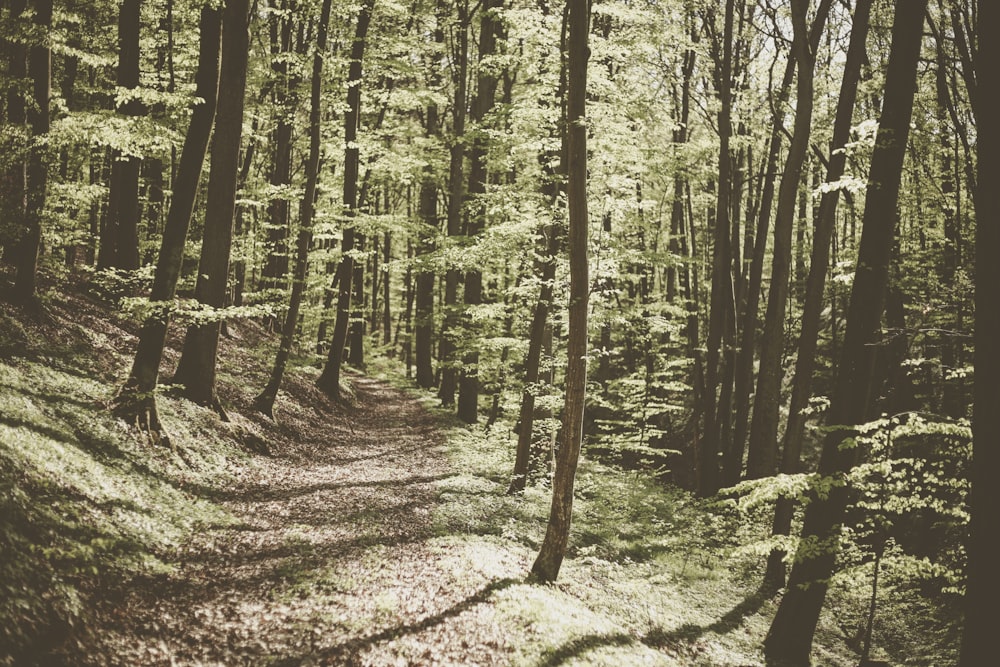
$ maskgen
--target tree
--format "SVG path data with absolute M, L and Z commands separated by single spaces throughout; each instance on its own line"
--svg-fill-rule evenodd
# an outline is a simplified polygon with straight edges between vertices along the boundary
M 840 197 L 840 189 L 833 189 L 823 194 L 814 224 L 814 235 L 807 281 L 787 425 L 782 439 L 781 472 L 787 474 L 799 473 L 803 437 L 805 432 L 806 410 L 810 396 L 824 299 L 824 295 L 837 205 Z M 849 139 L 870 22 L 872 0 L 859 0 L 855 5 L 850 38 L 838 101 L 826 178 L 827 183 L 838 183 L 843 175 L 847 159 L 844 148 Z M 777 503 L 772 531 L 774 535 L 789 535 L 792 517 L 792 499 L 780 498 Z M 769 557 L 765 580 L 769 586 L 777 588 L 784 584 L 784 552 L 774 551 Z
M 500 27 L 495 11 L 502 5 L 498 0 L 486 0 L 481 7 L 478 59 L 477 86 L 470 117 L 476 127 L 469 156 L 470 167 L 469 185 L 466 191 L 468 224 L 467 231 L 468 236 L 474 238 L 482 233 L 485 227 L 486 209 L 484 201 L 488 177 L 486 160 L 488 144 L 485 123 L 487 115 L 494 104 L 498 77 L 493 64 L 489 62 L 497 50 L 497 37 Z M 479 391 L 478 368 L 479 359 L 477 349 L 472 345 L 463 356 L 463 366 L 459 381 L 459 395 L 457 409 L 459 418 L 466 423 L 475 423 L 478 418 L 478 395 Z M 464 302 L 466 307 L 480 304 L 482 300 L 482 270 L 474 269 L 464 273 Z
M 779 189 L 775 221 L 770 288 L 761 345 L 760 362 L 748 451 L 747 476 L 753 478 L 774 474 L 777 458 L 777 436 L 781 381 L 783 374 L 781 360 L 784 344 L 785 309 L 788 297 L 792 251 L 792 234 L 796 200 L 802 179 L 802 170 L 810 143 L 814 90 L 813 76 L 816 59 L 816 44 L 825 24 L 831 4 L 830 0 L 821 0 L 810 27 L 807 18 L 809 0 L 794 0 L 791 4 L 793 32 L 793 55 L 796 61 L 797 87 L 794 126 Z
M 181 270 L 185 243 L 193 213 L 217 104 L 220 66 L 220 48 L 222 36 L 222 11 L 207 3 L 202 9 L 199 27 L 200 41 L 195 95 L 200 101 L 192 105 L 191 118 L 182 149 L 159 252 L 150 297 L 154 311 L 146 319 L 140 332 L 137 349 L 129 376 L 116 399 L 114 411 L 119 417 L 149 432 L 155 440 L 168 441 L 158 415 L 154 392 L 157 382 L 173 300 Z
M 531 569 L 532 575 L 540 581 L 551 582 L 557 578 L 567 546 L 572 515 L 574 481 L 582 440 L 584 406 L 586 393 L 589 281 L 588 252 L 589 221 L 587 197 L 587 138 L 586 93 L 590 4 L 588 0 L 568 0 L 569 12 L 567 115 L 566 131 L 568 136 L 567 197 L 569 212 L 569 226 L 570 284 L 568 358 L 562 437 L 557 455 L 551 508 L 545 537 Z
M 235 214 L 240 147 L 243 127 L 244 100 L 249 52 L 249 0 L 227 0 L 224 8 L 219 99 L 215 122 L 205 216 L 205 228 L 195 293 L 199 302 L 213 309 L 221 309 L 227 305 L 229 267 Z M 174 381 L 185 386 L 185 394 L 189 399 L 225 414 L 216 394 L 215 382 L 221 319 L 213 314 L 207 323 L 195 323 L 189 326 Z
M 449 151 L 447 220 L 446 225 L 447 236 L 452 240 L 462 234 L 462 208 L 465 196 L 464 187 L 465 128 L 466 120 L 468 66 L 469 14 L 468 0 L 457 0 L 456 7 L 458 18 L 457 35 L 454 39 L 452 75 L 454 98 L 452 106 L 452 124 Z M 457 314 L 459 271 L 453 265 L 446 269 L 443 306 L 444 320 L 439 349 L 439 357 L 441 364 L 441 377 L 439 396 L 444 406 L 454 406 L 457 386 L 456 349 L 455 340 L 458 324 Z
M 340 377 L 344 348 L 347 339 L 351 314 L 352 287 L 354 270 L 355 231 L 353 220 L 357 213 L 358 203 L 358 177 L 360 165 L 360 156 L 357 140 L 358 129 L 360 124 L 363 63 L 368 31 L 375 0 L 365 0 L 359 11 L 352 43 L 347 84 L 347 112 L 344 117 L 344 144 L 345 148 L 343 194 L 342 256 L 338 270 L 339 279 L 336 320 L 326 363 L 316 385 L 333 397 L 339 397 Z
M 721 103 L 718 115 L 719 149 L 717 188 L 718 192 L 715 214 L 714 244 L 712 253 L 711 294 L 707 348 L 705 361 L 703 401 L 704 433 L 700 443 L 698 489 L 702 496 L 711 496 L 719 490 L 721 483 L 718 455 L 726 448 L 722 438 L 723 423 L 729 421 L 728 406 L 722 398 L 728 393 L 725 381 L 718 403 L 715 397 L 719 388 L 720 357 L 724 337 L 729 344 L 734 325 L 735 308 L 730 267 L 732 259 L 730 208 L 731 180 L 732 88 L 735 0 L 726 0 L 722 43 L 723 55 L 715 73 L 715 84 Z
M 14 287 L 14 299 L 27 303 L 35 298 L 38 257 L 41 245 L 42 217 L 45 205 L 48 176 L 48 168 L 43 137 L 49 132 L 50 120 L 51 73 L 51 55 L 50 34 L 53 10 L 52 0 L 36 0 L 34 10 L 34 24 L 40 29 L 30 49 L 28 72 L 32 81 L 33 91 L 33 103 L 28 107 L 27 118 L 31 129 L 32 143 L 29 152 L 26 174 L 26 191 L 24 215 L 24 230 L 15 252 L 17 272 Z
M 997 483 L 1000 461 L 997 445 L 1000 440 L 1000 355 L 996 349 L 996 342 L 1000 336 L 1000 312 L 996 306 L 1000 297 L 1000 264 L 997 259 L 1000 248 L 1000 189 L 996 179 L 1000 169 L 1000 136 L 995 121 L 1000 110 L 994 93 L 1000 85 L 1000 78 L 995 64 L 1000 56 L 996 37 L 1000 28 L 1000 6 L 988 0 L 979 0 L 977 34 L 975 115 L 976 119 L 978 159 L 975 202 L 976 218 L 974 397 L 970 508 L 971 517 L 965 599 L 965 624 L 959 664 L 963 667 L 977 665 L 994 653 L 995 629 L 994 604 L 1000 592 L 1000 574 L 997 567 L 999 554 L 996 539 L 997 509 L 1000 505 L 1000 487 Z
M 857 452 L 854 427 L 872 419 L 877 393 L 874 369 L 896 222 L 896 209 L 912 111 L 926 0 L 900 0 L 896 2 L 882 113 L 869 173 L 862 234 L 847 319 L 847 327 L 827 422 L 831 430 L 824 439 L 818 474 L 824 490 L 807 505 L 800 543 L 786 589 L 765 641 L 765 655 L 771 660 L 807 666 L 814 634 L 839 549 L 840 527 L 849 497 L 845 477 L 855 464 Z
M 306 185 L 300 206 L 301 221 L 297 240 L 292 289 L 281 333 L 278 351 L 268 384 L 255 400 L 254 408 L 273 418 L 273 407 L 291 350 L 299 317 L 299 312 L 304 292 L 309 251 L 312 240 L 312 226 L 315 213 L 316 192 L 319 176 L 321 117 L 321 102 L 323 63 L 326 56 L 328 27 L 331 10 L 331 0 L 323 0 L 312 67 L 309 126 L 310 142 L 308 160 L 306 164 Z
M 108 219 L 102 234 L 97 267 L 133 270 L 139 268 L 138 231 L 139 207 L 139 173 L 142 159 L 135 155 L 127 155 L 117 149 L 113 152 Z M 141 0 L 123 0 L 120 10 L 118 25 L 119 56 L 117 75 L 118 86 L 131 92 L 131 96 L 116 105 L 117 112 L 127 117 L 143 116 L 147 111 L 139 95 L 140 77 Z

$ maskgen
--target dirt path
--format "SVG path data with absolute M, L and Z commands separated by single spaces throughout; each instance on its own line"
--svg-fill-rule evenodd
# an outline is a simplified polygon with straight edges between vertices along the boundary
M 444 458 L 434 418 L 398 390 L 368 378 L 355 378 L 355 405 L 316 418 L 297 445 L 262 464 L 257 472 L 230 493 L 213 492 L 239 520 L 238 525 L 208 528 L 180 551 L 175 572 L 131 584 L 119 600 L 102 613 L 104 626 L 91 634 L 90 662 L 105 665 L 504 665 L 511 654 L 488 599 L 491 593 L 509 582 L 465 570 L 446 542 L 434 539 L 432 517 L 436 482 L 453 474 Z

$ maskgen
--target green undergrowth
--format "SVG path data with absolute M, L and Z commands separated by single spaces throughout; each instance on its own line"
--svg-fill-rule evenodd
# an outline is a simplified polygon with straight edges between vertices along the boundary
M 85 629 L 94 595 L 113 595 L 137 575 L 164 572 L 171 552 L 200 527 L 231 524 L 234 520 L 210 499 L 210 489 L 248 463 L 247 455 L 220 428 L 219 418 L 209 411 L 164 395 L 159 402 L 164 417 L 169 421 L 174 449 L 154 445 L 110 416 L 107 406 L 113 386 L 105 371 L 123 361 L 108 349 L 102 355 L 100 338 L 122 332 L 86 332 L 57 321 L 48 323 L 57 330 L 63 325 L 69 332 L 47 342 L 44 327 L 29 332 L 17 354 L 0 355 L 0 658 L 0 665 L 46 663 L 46 655 L 60 646 L 70 634 Z
M 487 580 L 513 579 L 516 583 L 499 587 L 490 598 L 513 637 L 513 664 L 537 667 L 560 665 L 674 665 L 712 667 L 763 665 L 762 645 L 779 598 L 760 594 L 763 560 L 748 554 L 740 546 L 763 537 L 768 526 L 737 513 L 731 504 L 705 502 L 657 480 L 653 471 L 626 471 L 583 456 L 576 479 L 573 522 L 568 552 L 555 585 L 533 584 L 527 575 L 545 532 L 552 490 L 544 480 L 517 496 L 506 495 L 516 442 L 510 423 L 499 422 L 492 430 L 462 425 L 432 397 L 413 389 L 393 365 L 385 364 L 377 369 L 382 377 L 412 392 L 445 423 L 447 452 L 457 474 L 438 483 L 440 504 L 434 518 L 439 543 L 466 551 L 465 568 L 482 571 Z M 813 656 L 816 665 L 857 665 L 858 655 L 845 641 L 836 614 L 826 611 L 822 619 Z M 849 601 L 863 601 L 862 592 Z

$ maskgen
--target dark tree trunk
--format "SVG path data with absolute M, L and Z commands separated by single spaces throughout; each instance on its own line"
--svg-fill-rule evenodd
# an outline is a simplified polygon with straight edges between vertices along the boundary
M 539 581 L 550 582 L 557 578 L 567 547 L 572 514 L 574 480 L 581 447 L 586 392 L 589 282 L 588 253 L 587 158 L 586 91 L 590 5 L 588 0 L 569 0 L 568 94 L 566 131 L 568 135 L 567 194 L 569 213 L 570 299 L 569 307 L 568 360 L 562 438 L 557 455 L 551 508 L 545 537 L 531 569 L 531 575 Z
M 1000 170 L 1000 136 L 995 123 L 1000 111 L 995 92 L 1000 89 L 1000 70 L 996 65 L 1000 56 L 997 37 L 1000 33 L 1000 6 L 992 0 L 978 0 L 978 49 L 976 67 L 979 88 L 992 94 L 979 94 L 974 110 L 977 120 L 978 173 L 975 199 L 976 219 L 976 240 L 974 364 L 973 445 L 970 501 L 971 518 L 965 600 L 965 624 L 959 663 L 960 667 L 974 667 L 995 653 L 996 639 L 995 603 L 1000 597 L 1000 552 L 996 538 L 996 514 L 1000 505 L 1000 452 L 997 447 L 1000 437 L 1000 356 L 995 345 L 1000 338 L 1000 261 L 1000 185 L 996 180 Z
M 106 231 L 102 238 L 99 266 L 133 270 L 139 268 L 138 239 L 139 199 L 139 173 L 142 161 L 138 156 L 124 155 L 116 151 L 112 161 L 111 193 Z M 140 83 L 141 0 L 123 0 L 120 10 L 118 28 L 119 59 L 117 77 L 117 86 L 128 89 L 138 90 Z M 139 99 L 131 99 L 117 109 L 118 113 L 131 117 L 143 116 L 147 110 Z M 105 253 L 105 244 L 110 246 Z
M 51 89 L 51 47 L 47 44 L 52 23 L 53 6 L 51 0 L 35 0 L 34 24 L 40 31 L 30 49 L 28 73 L 32 81 L 33 103 L 27 110 L 27 120 L 34 140 L 28 155 L 26 174 L 26 192 L 23 234 L 18 242 L 14 258 L 17 271 L 13 291 L 14 299 L 27 304 L 35 299 L 38 257 L 41 243 L 41 220 L 46 197 L 47 179 L 46 149 L 38 138 L 48 133 Z
M 205 228 L 195 293 L 199 302 L 217 310 L 225 307 L 228 294 L 227 287 L 234 222 L 249 46 L 249 0 L 227 0 L 223 13 L 223 28 L 220 83 L 211 158 L 205 218 Z M 197 403 L 210 406 L 224 414 L 216 393 L 215 383 L 218 345 L 222 322 L 217 321 L 189 326 L 174 381 L 185 386 L 185 395 Z
M 730 140 L 732 132 L 732 76 L 735 0 L 726 0 L 723 36 L 723 56 L 716 73 L 716 86 L 721 103 L 718 119 L 719 142 L 718 185 L 715 220 L 709 323 L 705 368 L 705 390 L 702 396 L 703 403 L 704 431 L 699 450 L 699 470 L 698 493 L 703 496 L 711 496 L 719 490 L 721 481 L 719 463 L 721 450 L 719 422 L 730 418 L 729 414 L 720 414 L 716 396 L 719 385 L 719 373 L 723 339 L 732 321 L 734 304 L 732 288 L 730 234 L 730 209 L 731 167 Z
M 870 168 L 862 234 L 847 320 L 847 327 L 827 422 L 834 429 L 825 436 L 818 474 L 833 484 L 827 496 L 813 498 L 806 510 L 800 545 L 787 587 L 765 641 L 765 656 L 775 662 L 807 666 L 815 630 L 839 549 L 840 527 L 849 497 L 845 477 L 856 462 L 856 446 L 849 441 L 856 433 L 851 427 L 870 420 L 878 391 L 874 381 L 874 370 L 896 220 L 896 210 L 903 163 L 909 131 L 927 0 L 898 0 L 896 7 L 881 116 Z
M 792 255 L 792 240 L 796 209 L 796 202 L 802 181 L 802 172 L 810 142 L 814 86 L 815 46 L 822 31 L 832 0 L 823 0 L 818 7 L 810 33 L 807 16 L 809 0 L 792 0 L 791 11 L 794 35 L 792 47 L 798 73 L 794 124 L 789 149 L 779 187 L 774 233 L 770 287 L 762 337 L 758 376 L 748 448 L 747 477 L 752 479 L 773 475 L 776 469 L 778 452 L 777 434 L 783 372 L 782 361 L 785 333 L 785 310 L 788 302 Z
M 799 473 L 803 437 L 805 433 L 806 409 L 809 401 L 818 340 L 836 211 L 839 200 L 839 189 L 823 193 L 815 222 L 809 272 L 807 280 L 788 420 L 782 443 L 781 472 L 787 474 Z M 853 17 L 851 34 L 837 107 L 826 179 L 828 183 L 838 182 L 843 175 L 846 163 L 846 154 L 841 150 L 850 137 L 850 132 L 870 22 L 872 0 L 858 0 Z M 764 584 L 775 589 L 783 585 L 785 576 L 784 552 L 776 551 L 769 555 Z M 792 499 L 780 498 L 777 503 L 772 531 L 772 535 L 789 535 L 793 511 Z
M 469 185 L 467 191 L 468 236 L 473 240 L 482 233 L 485 227 L 486 210 L 482 198 L 485 194 L 488 177 L 486 159 L 488 141 L 483 125 L 487 115 L 494 104 L 498 77 L 493 67 L 488 67 L 483 64 L 495 54 L 497 47 L 497 35 L 500 29 L 494 10 L 503 4 L 498 0 L 485 0 L 481 8 L 478 53 L 479 65 L 477 77 L 477 89 L 470 116 L 476 130 L 469 156 L 470 164 Z M 479 387 L 478 368 L 479 354 L 477 345 L 470 345 L 465 349 L 459 383 L 458 416 L 464 423 L 476 423 L 478 419 L 478 405 Z M 479 305 L 482 301 L 482 270 L 466 271 L 464 283 L 464 302 L 466 306 Z M 473 339 L 477 338 L 471 321 L 466 321 L 466 327 Z
M 286 58 L 291 55 L 294 23 L 292 16 L 284 13 L 291 11 L 291 3 L 286 0 L 282 4 L 281 11 L 271 15 L 269 26 L 272 62 L 271 66 L 275 83 L 271 96 L 278 122 L 272 131 L 273 158 L 268 182 L 277 190 L 268 203 L 268 219 L 266 239 L 267 254 L 261 273 L 261 284 L 264 289 L 279 289 L 284 286 L 288 275 L 289 259 L 288 239 L 290 220 L 290 203 L 287 190 L 291 182 L 292 140 L 293 125 L 298 107 L 298 76 L 290 73 Z M 304 40 L 297 45 L 299 50 L 306 49 Z
M 209 4 L 202 8 L 200 22 L 200 42 L 195 94 L 202 102 L 192 105 L 192 114 L 183 147 L 164 228 L 150 298 L 156 304 L 154 313 L 146 320 L 140 333 L 137 350 L 129 376 L 116 401 L 114 410 L 116 415 L 146 430 L 156 439 L 165 437 L 157 412 L 154 394 L 165 342 L 171 305 L 181 270 L 185 243 L 194 208 L 216 109 L 219 80 L 220 48 L 222 28 L 222 11 Z
M 331 0 L 324 0 L 321 10 L 312 67 L 309 126 L 310 147 L 306 169 L 306 183 L 300 206 L 301 219 L 297 241 L 292 287 L 275 361 L 268 383 L 254 401 L 255 409 L 273 418 L 273 407 L 291 351 L 299 316 L 299 312 L 305 288 L 309 249 L 312 241 L 312 227 L 315 211 L 316 190 L 318 182 L 321 145 L 321 100 L 323 62 L 326 55 L 328 28 L 331 10 Z
M 27 189 L 27 159 L 23 149 L 28 140 L 16 130 L 5 134 L 1 148 L 7 155 L 8 164 L 4 170 L 0 187 L 0 211 L 3 215 L 0 228 L 4 259 L 8 261 L 25 230 L 25 220 Z M 12 83 L 25 81 L 27 77 L 27 47 L 19 38 L 3 41 L 4 52 L 7 68 L 6 74 Z M 5 122 L 13 128 L 24 130 L 27 118 L 25 101 L 22 90 L 17 85 L 10 85 L 5 92 L 6 112 Z M 12 31 L 24 30 L 22 24 L 27 4 L 26 0 L 13 0 L 6 14 Z
M 326 363 L 316 385 L 335 398 L 339 397 L 341 368 L 351 313 L 352 281 L 354 266 L 352 252 L 355 246 L 355 234 L 352 218 L 356 215 L 358 204 L 358 177 L 360 162 L 357 135 L 360 119 L 363 60 L 371 16 L 375 0 L 365 0 L 358 14 L 350 55 L 350 61 L 348 74 L 347 111 L 345 115 L 344 135 L 345 155 L 343 190 L 343 202 L 345 218 L 342 240 L 342 258 L 339 267 L 339 288 L 337 302 L 337 314 L 331 343 Z
M 434 381 L 434 375 L 432 365 L 432 350 L 434 315 L 434 289 L 435 275 L 431 267 L 423 265 L 418 259 L 415 282 L 415 342 L 414 347 L 417 385 L 426 389 L 432 388 Z M 416 250 L 418 258 L 425 256 L 434 250 L 434 241 L 438 228 L 437 186 L 432 167 L 429 163 L 424 169 L 419 194 L 419 214 L 423 225 L 420 230 Z M 431 102 L 426 109 L 425 136 L 433 140 L 439 133 L 439 118 L 437 105 Z M 435 31 L 435 42 L 443 43 L 443 27 L 438 27 Z
M 469 24 L 468 0 L 459 0 L 456 4 L 458 12 L 458 34 L 453 55 L 454 62 L 452 76 L 455 87 L 448 181 L 449 195 L 447 211 L 447 235 L 452 238 L 462 235 L 462 208 L 465 196 L 464 175 L 464 153 L 467 89 Z M 439 389 L 439 396 L 444 406 L 454 406 L 457 388 L 456 347 L 454 338 L 458 327 L 457 301 L 460 274 L 456 268 L 448 267 L 445 277 L 444 302 L 444 323 L 440 338 L 439 357 L 441 368 L 441 383 Z M 439 4 L 439 12 L 443 4 Z

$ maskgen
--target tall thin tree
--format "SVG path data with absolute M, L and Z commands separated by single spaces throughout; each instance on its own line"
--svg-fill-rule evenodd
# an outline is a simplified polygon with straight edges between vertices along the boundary
M 242 136 L 246 82 L 249 51 L 250 0 L 227 0 L 224 7 L 219 97 L 213 138 L 205 217 L 205 227 L 195 292 L 198 301 L 212 309 L 220 309 L 226 306 L 228 295 L 228 279 L 236 203 L 240 148 Z M 221 414 L 225 414 L 216 392 L 217 354 L 222 321 L 216 316 L 206 323 L 195 323 L 188 327 L 183 349 L 174 380 L 185 387 L 185 395 L 193 401 L 212 407 Z
M 916 86 L 916 76 L 927 0 L 897 0 L 881 115 L 869 173 L 862 234 L 847 319 L 845 337 L 827 421 L 831 429 L 824 440 L 818 475 L 829 482 L 830 492 L 812 499 L 807 507 L 800 542 L 786 590 L 764 643 L 765 654 L 770 661 L 807 666 L 815 630 L 839 550 L 840 528 L 849 497 L 845 477 L 856 463 L 857 446 L 853 441 L 856 426 L 871 419 L 878 392 L 874 370 L 897 216 L 896 208 Z
M 973 446 L 970 501 L 971 533 L 967 543 L 968 561 L 965 600 L 965 624 L 959 663 L 960 667 L 980 665 L 994 653 L 996 640 L 995 602 L 1000 594 L 1000 569 L 996 566 L 1000 557 L 996 537 L 1000 489 L 997 478 L 1000 467 L 1000 452 L 997 447 L 1000 437 L 1000 354 L 995 346 L 1000 334 L 1000 261 L 1000 181 L 1000 135 L 996 123 L 1000 109 L 995 92 L 1000 89 L 1000 71 L 995 64 L 1000 56 L 1000 5 L 992 0 L 978 0 L 978 51 L 976 55 L 976 87 L 979 92 L 973 105 L 977 121 L 978 173 L 975 199 L 976 221 L 976 238 L 974 363 Z
M 185 244 L 194 208 L 216 109 L 219 84 L 222 10 L 208 2 L 202 9 L 199 23 L 200 41 L 195 95 L 198 101 L 192 105 L 191 117 L 181 153 L 160 246 L 150 297 L 154 310 L 144 323 L 139 335 L 138 346 L 129 376 L 115 401 L 114 412 L 120 417 L 148 431 L 155 440 L 168 440 L 160 421 L 154 395 L 165 343 L 172 302 L 181 270 Z
M 355 232 L 353 218 L 357 215 L 358 201 L 358 178 L 360 166 L 360 155 L 357 143 L 357 135 L 360 123 L 363 68 L 363 60 L 367 42 L 367 37 L 375 0 L 365 0 L 358 13 L 350 55 L 347 84 L 347 111 L 344 118 L 344 146 L 345 153 L 343 187 L 343 203 L 342 256 L 338 270 L 339 279 L 336 318 L 327 360 L 317 383 L 322 390 L 334 397 L 339 397 L 341 369 L 345 344 L 347 340 L 351 315 L 351 304 L 354 267 Z
M 570 292 L 567 351 L 568 356 L 562 436 L 557 456 L 550 513 L 545 537 L 530 573 L 540 581 L 551 582 L 557 578 L 567 547 L 572 514 L 574 481 L 582 442 L 584 407 L 586 395 L 589 284 L 588 252 L 589 220 L 588 214 L 586 94 L 590 5 L 589 0 L 569 0 L 569 14 L 567 119 L 568 149 L 567 174 L 567 198 L 569 214 L 569 234 Z
M 292 288 L 281 332 L 281 336 L 275 361 L 269 381 L 254 403 L 254 408 L 273 418 L 273 408 L 291 351 L 299 318 L 299 311 L 305 288 L 309 251 L 312 241 L 312 233 L 321 148 L 322 76 L 327 47 L 328 26 L 331 12 L 331 0 L 323 0 L 312 64 L 309 127 L 310 146 L 306 169 L 306 185 L 300 205 L 300 225 L 297 239 Z

